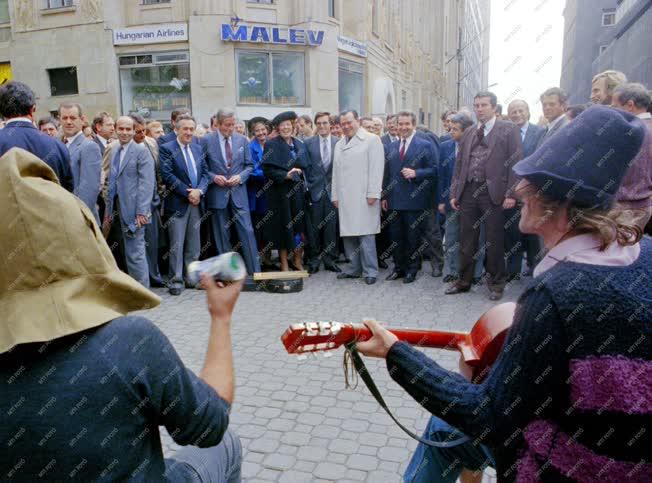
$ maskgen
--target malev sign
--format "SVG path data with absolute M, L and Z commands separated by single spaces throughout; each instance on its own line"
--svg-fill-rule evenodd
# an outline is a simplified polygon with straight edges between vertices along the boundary
M 298 45 L 318 46 L 322 44 L 324 36 L 324 31 L 320 30 L 308 30 L 291 28 L 275 27 L 270 27 L 259 25 L 239 25 L 235 27 L 228 23 L 221 25 L 221 41 L 244 42 Z

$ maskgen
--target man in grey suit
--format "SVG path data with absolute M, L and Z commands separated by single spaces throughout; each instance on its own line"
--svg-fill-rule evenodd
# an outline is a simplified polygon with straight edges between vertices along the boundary
M 111 163 L 109 176 L 108 193 L 106 201 L 105 225 L 109 225 L 116 216 L 118 218 L 123 236 L 125 256 L 129 275 L 141 283 L 144 287 L 149 287 L 149 273 L 146 255 L 145 236 L 145 225 L 150 223 L 152 199 L 155 183 L 155 175 L 154 160 L 146 147 L 133 141 L 134 133 L 134 122 L 129 116 L 122 116 L 116 121 L 119 146 L 115 150 Z
M 342 272 L 336 263 L 338 253 L 337 248 L 337 212 L 331 201 L 331 190 L 334 149 L 339 138 L 331 135 L 330 130 L 330 114 L 326 112 L 318 112 L 314 119 L 317 130 L 317 135 L 304 140 L 310 163 L 306 173 L 311 202 L 310 206 L 311 232 L 309 238 L 310 251 L 307 267 L 309 273 L 316 273 L 319 269 L 322 259 L 325 269 L 334 272 Z
M 68 148 L 70 155 L 71 169 L 73 176 L 74 194 L 84 202 L 94 215 L 96 222 L 100 227 L 100 221 L 97 206 L 97 199 L 100 191 L 102 164 L 102 156 L 98 145 L 84 136 L 82 131 L 83 123 L 81 105 L 72 103 L 62 103 L 59 108 L 59 116 L 64 136 L 63 142 Z
M 542 245 L 537 235 L 521 233 L 519 229 L 520 209 L 518 205 L 514 209 L 504 210 L 505 224 L 505 249 L 507 277 L 508 281 L 519 278 L 522 266 L 523 251 L 525 251 L 528 265 L 528 269 L 525 275 L 529 275 L 540 258 Z M 519 127 L 523 148 L 523 158 L 532 155 L 545 131 L 544 129 L 529 122 L 530 116 L 529 105 L 523 100 L 514 100 L 508 106 L 507 112 L 509 119 Z
M 568 96 L 565 91 L 558 87 L 553 87 L 546 90 L 540 97 L 544 115 L 548 123 L 544 133 L 540 138 L 537 144 L 537 147 L 541 145 L 563 127 L 570 122 L 565 114 L 567 108 Z
M 235 225 L 248 273 L 260 272 L 260 264 L 254 232 L 250 216 L 246 183 L 249 176 L 253 169 L 248 139 L 244 136 L 234 132 L 236 121 L 235 112 L 230 109 L 220 109 L 216 116 L 217 131 L 201 138 L 201 145 L 208 167 L 209 185 L 206 197 L 207 207 L 212 213 L 212 229 L 219 253 L 231 251 L 230 236 L 230 225 Z

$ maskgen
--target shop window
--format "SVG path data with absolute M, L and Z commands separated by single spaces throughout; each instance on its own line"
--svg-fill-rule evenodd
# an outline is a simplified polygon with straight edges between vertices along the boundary
M 248 51 L 237 51 L 237 60 L 238 104 L 305 105 L 305 77 L 304 54 L 291 52 L 275 53 Z
M 73 0 L 46 0 L 44 8 L 47 9 L 53 9 L 73 6 L 74 4 Z
M 78 94 L 78 89 L 77 68 L 73 66 L 71 67 L 48 69 L 47 71 L 49 76 L 51 96 L 56 96 L 73 95 Z
M 3 24 L 11 22 L 10 21 L 9 13 L 8 0 L 0 0 L 0 24 Z
M 166 122 L 170 117 L 171 111 L 178 108 L 191 108 L 190 71 L 188 52 L 174 53 L 148 54 L 124 56 L 119 58 L 122 105 L 123 114 L 137 113 L 148 120 L 157 120 Z
M 358 112 L 364 112 L 363 105 L 363 76 L 364 68 L 363 64 L 353 62 L 343 59 L 339 59 L 338 85 L 339 91 L 339 111 L 354 110 Z

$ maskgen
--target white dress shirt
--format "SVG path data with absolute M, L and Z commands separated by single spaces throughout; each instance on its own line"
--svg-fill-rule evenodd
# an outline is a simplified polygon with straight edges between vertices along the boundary
M 331 139 L 331 135 L 329 134 L 324 137 L 319 134 L 320 150 L 320 154 L 322 159 L 322 163 L 325 169 L 330 165 L 332 156 Z M 325 154 L 328 154 L 328 159 L 325 159 Z
M 484 137 L 488 136 L 494 126 L 496 121 L 496 117 L 495 116 L 484 124 Z M 482 123 L 478 123 L 479 128 Z
M 644 112 L 636 115 L 640 119 L 652 119 L 652 114 L 649 112 Z
M 83 132 L 80 130 L 78 133 L 71 137 L 66 137 L 67 143 L 66 143 L 69 150 L 71 145 L 81 134 L 82 136 Z
M 123 161 L 127 150 L 132 143 L 134 142 L 133 139 L 126 144 L 120 144 L 119 149 L 121 149 L 120 151 L 120 155 L 118 169 L 119 172 L 122 168 Z
M 222 157 L 226 165 L 228 162 L 226 155 L 225 146 L 225 141 L 226 139 L 220 131 L 218 131 L 218 134 L 219 138 Z M 228 139 L 231 148 L 232 156 L 234 152 L 233 147 L 233 136 L 229 136 Z
M 529 125 L 530 124 L 526 122 L 520 128 L 522 142 L 525 138 L 528 130 Z
M 410 144 L 415 135 L 415 131 L 412 131 L 412 132 L 409 137 L 405 138 L 405 140 L 401 139 L 400 141 L 399 148 L 399 154 L 403 146 L 403 144 L 405 144 L 404 151 L 404 156 L 407 152 Z

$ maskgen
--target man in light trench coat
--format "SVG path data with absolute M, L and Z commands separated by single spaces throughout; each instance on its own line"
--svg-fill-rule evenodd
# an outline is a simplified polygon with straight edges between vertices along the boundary
M 375 242 L 375 235 L 380 232 L 380 203 L 384 166 L 384 149 L 379 137 L 360 128 L 358 113 L 352 110 L 343 113 L 340 120 L 343 136 L 336 144 L 334 153 L 332 187 L 332 201 L 338 211 L 340 230 L 346 255 L 352 262 L 336 277 L 339 279 L 364 277 L 365 282 L 369 285 L 376 283 L 378 265 Z

